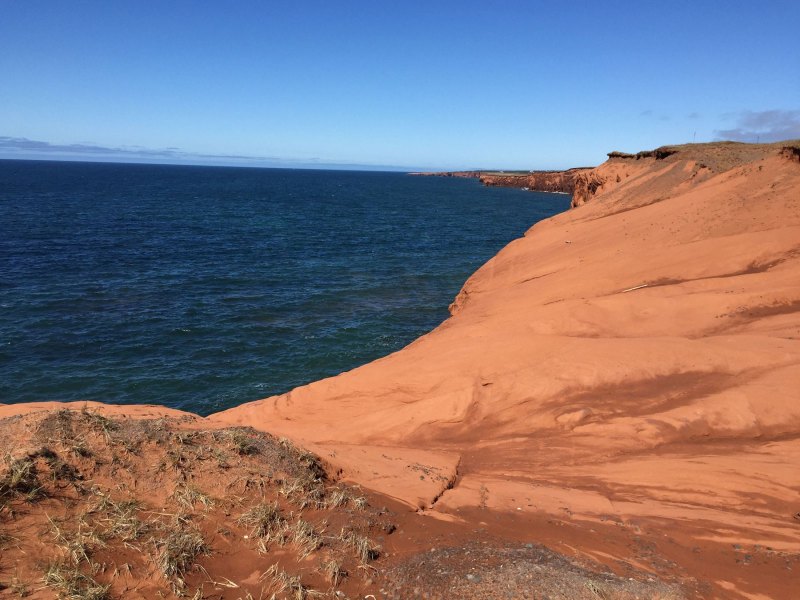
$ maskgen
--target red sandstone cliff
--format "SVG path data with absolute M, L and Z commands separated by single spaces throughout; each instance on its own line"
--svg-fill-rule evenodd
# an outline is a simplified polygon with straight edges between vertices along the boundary
M 0 423 L 9 445 L 54 478 L 48 486 L 73 473 L 48 454 L 28 453 L 34 437 L 52 445 L 89 474 L 108 495 L 170 485 L 157 493 L 166 507 L 184 512 L 174 495 L 191 483 L 215 492 L 221 505 L 212 510 L 194 499 L 175 524 L 200 526 L 213 541 L 215 557 L 202 560 L 208 576 L 184 574 L 192 583 L 233 599 L 262 584 L 263 558 L 243 535 L 240 500 L 245 494 L 287 504 L 289 491 L 273 482 L 270 462 L 256 468 L 237 431 L 207 431 L 241 424 L 288 437 L 322 454 L 335 472 L 366 487 L 377 507 L 397 499 L 420 513 L 393 512 L 400 531 L 385 541 L 391 565 L 425 549 L 407 568 L 409 585 L 395 598 L 437 590 L 464 597 L 482 597 L 547 572 L 541 557 L 511 578 L 503 569 L 521 558 L 518 549 L 507 555 L 497 548 L 529 548 L 539 541 L 566 555 L 605 563 L 624 579 L 578 579 L 570 598 L 682 598 L 674 588 L 623 589 L 630 576 L 678 581 L 687 595 L 708 598 L 795 598 L 800 550 L 800 144 L 753 145 L 722 143 L 667 147 L 634 155 L 613 152 L 600 167 L 551 175 L 528 187 L 573 185 L 573 209 L 536 225 L 470 276 L 451 307 L 452 316 L 437 329 L 398 352 L 357 369 L 203 419 L 155 407 L 95 407 L 79 419 L 31 414 L 57 404 L 0 406 Z M 9 539 L 17 546 L 0 545 L 23 575 L 34 571 L 33 552 L 53 552 L 46 524 L 66 525 L 49 513 L 72 508 L 49 496 L 33 509 L 1 475 L 0 512 L 9 505 L 22 515 Z M 156 589 L 144 556 L 133 555 L 138 574 L 113 581 L 131 595 Z M 362 565 L 369 578 L 348 580 L 351 593 L 375 593 L 374 566 Z M 322 584 L 322 571 L 313 573 L 305 556 L 294 547 L 291 567 Z M 81 426 L 94 454 L 84 455 L 67 423 Z M 156 420 L 145 428 L 102 419 L 103 415 Z M 76 494 L 85 522 L 96 522 L 99 509 Z M 490 569 L 484 544 L 447 549 L 475 537 L 495 548 Z M 558 562 L 556 593 L 575 572 Z M 262 439 L 282 461 L 289 445 Z M 375 529 L 386 512 L 358 517 Z M 137 441 L 121 435 L 131 428 L 153 437 Z M 428 589 L 437 573 L 458 574 Z M 317 464 L 302 452 L 296 455 L 305 469 Z M 475 578 L 474 565 L 498 579 Z M 343 510 L 324 518 L 352 518 Z M 235 470 L 223 462 L 236 455 Z M 235 485 L 241 497 L 227 497 Z
M 419 176 L 450 177 L 463 178 L 477 178 L 481 176 L 481 171 L 452 171 L 448 172 L 419 172 L 409 173 L 410 175 Z
M 527 174 L 481 173 L 478 179 L 487 186 L 495 186 L 524 188 L 532 191 L 553 192 L 571 194 L 575 191 L 576 182 L 581 174 L 592 169 L 584 168 L 576 168 L 563 171 L 533 171 Z
M 575 188 L 576 180 L 581 173 L 593 170 L 589 168 L 575 168 L 562 171 L 532 171 L 523 173 L 515 172 L 489 171 L 464 171 L 421 173 L 412 173 L 412 175 L 471 178 L 476 178 L 486 186 L 512 187 L 536 191 L 572 194 Z
M 569 546 L 594 557 L 641 563 L 631 549 L 643 539 L 687 577 L 703 579 L 713 597 L 790 598 L 793 588 L 783 575 L 799 552 L 800 475 L 800 168 L 797 146 L 722 143 L 672 147 L 635 155 L 612 154 L 602 166 L 574 173 L 574 209 L 538 224 L 490 260 L 468 280 L 452 306 L 452 318 L 401 351 L 353 371 L 212 416 L 214 421 L 255 425 L 305 443 L 335 459 L 354 480 L 450 519 L 461 520 L 480 507 L 513 516 L 515 530 L 546 531 L 549 523 L 566 520 L 576 536 Z M 442 478 L 419 477 L 415 465 L 422 465 Z M 744 574 L 737 560 L 750 565 Z

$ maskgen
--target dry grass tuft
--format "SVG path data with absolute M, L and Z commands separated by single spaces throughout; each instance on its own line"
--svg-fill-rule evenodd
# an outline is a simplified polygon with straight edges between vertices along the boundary
M 116 421 L 104 416 L 98 412 L 91 410 L 87 408 L 83 408 L 81 412 L 82 419 L 94 430 L 102 435 L 110 442 L 112 437 L 112 433 L 119 429 L 119 425 Z
M 77 566 L 84 562 L 91 565 L 91 556 L 95 549 L 105 547 L 105 542 L 97 529 L 89 525 L 83 516 L 79 518 L 77 530 L 73 531 L 64 530 L 55 520 L 48 516 L 49 530 L 56 544 L 73 564 Z
M 327 508 L 336 508 L 346 506 L 350 499 L 350 495 L 346 489 L 342 488 L 336 488 L 327 495 L 325 502 Z
M 30 586 L 26 583 L 21 581 L 15 571 L 15 574 L 9 583 L 0 582 L 0 591 L 8 590 L 18 598 L 23 598 L 28 597 L 31 593 Z
M 174 438 L 179 444 L 186 445 L 193 445 L 198 437 L 198 433 L 194 431 L 178 431 L 174 433 Z
M 214 506 L 214 500 L 207 494 L 192 486 L 182 485 L 177 487 L 172 496 L 177 503 L 188 511 L 192 511 L 196 504 L 201 504 L 206 511 Z
M 240 456 L 252 456 L 260 453 L 260 449 L 256 442 L 245 430 L 237 428 L 226 429 L 226 432 L 228 439 L 234 452 Z
M 94 492 L 101 498 L 88 512 L 99 514 L 98 521 L 104 525 L 105 529 L 104 533 L 107 537 L 116 538 L 124 543 L 128 543 L 140 539 L 150 528 L 148 524 L 140 519 L 138 514 L 142 509 L 142 504 L 132 498 L 115 502 L 110 496 L 99 491 Z
M 306 558 L 308 555 L 317 550 L 323 545 L 322 537 L 315 531 L 313 526 L 308 522 L 302 519 L 298 519 L 292 527 L 292 541 L 300 554 L 301 558 Z
M 32 502 L 44 496 L 44 487 L 40 480 L 33 455 L 15 459 L 7 455 L 6 460 L 8 466 L 0 481 L 0 506 L 14 498 L 21 498 L 28 502 Z
M 34 459 L 40 458 L 45 461 L 50 471 L 50 479 L 53 484 L 63 481 L 70 483 L 77 486 L 77 482 L 83 478 L 77 469 L 72 465 L 62 460 L 57 453 L 48 448 L 40 448 L 36 453 L 29 456 Z
M 75 455 L 79 457 L 86 458 L 90 457 L 94 454 L 84 439 L 78 439 L 73 441 L 72 445 L 70 447 L 70 451 Z
M 368 504 L 366 497 L 360 496 L 351 496 L 351 503 L 354 508 L 358 510 L 364 510 L 367 508 Z
M 80 571 L 76 565 L 63 561 L 57 561 L 49 564 L 43 578 L 44 584 L 55 590 L 61 599 L 66 600 L 105 600 L 109 598 L 109 585 L 101 585 L 90 576 Z
M 339 538 L 344 544 L 354 550 L 356 556 L 362 564 L 366 564 L 380 557 L 381 547 L 366 536 L 347 529 L 342 529 Z
M 68 409 L 60 409 L 48 415 L 38 423 L 36 432 L 41 439 L 46 440 L 50 443 L 60 443 L 72 454 L 78 457 L 86 458 L 91 456 L 92 452 L 84 436 L 76 437 L 74 424 L 75 412 Z
M 286 455 L 301 465 L 302 469 L 307 472 L 312 479 L 319 480 L 325 479 L 326 473 L 321 461 L 316 455 L 304 449 L 296 447 L 291 441 L 286 438 L 282 438 L 278 440 L 278 445 Z
M 301 510 L 311 506 L 322 509 L 325 505 L 325 492 L 323 483 L 318 479 L 309 474 L 306 474 L 302 477 L 295 477 L 287 479 L 281 482 L 278 492 L 286 498 Z
M 310 596 L 319 596 L 323 595 L 304 586 L 299 576 L 292 576 L 281 570 L 277 564 L 274 564 L 261 575 L 260 580 L 268 583 L 268 591 L 272 593 L 271 598 L 275 598 L 281 594 L 294 600 L 305 600 Z
M 356 496 L 350 489 L 343 487 L 337 487 L 327 493 L 324 503 L 324 507 L 329 509 L 350 506 L 357 510 L 365 510 L 368 505 L 367 499 L 362 496 Z
M 280 513 L 277 503 L 261 503 L 254 506 L 240 516 L 237 523 L 251 528 L 250 537 L 272 541 L 278 541 L 282 546 L 285 541 L 286 520 Z
M 347 576 L 347 572 L 343 569 L 342 562 L 332 557 L 331 557 L 321 562 L 320 571 L 330 584 L 335 588 L 343 578 Z
M 171 581 L 176 588 L 181 589 L 185 587 L 184 575 L 195 565 L 198 556 L 210 554 L 210 550 L 200 532 L 183 521 L 179 520 L 163 539 L 155 541 L 158 552 L 156 559 L 156 563 L 160 571 L 167 580 Z

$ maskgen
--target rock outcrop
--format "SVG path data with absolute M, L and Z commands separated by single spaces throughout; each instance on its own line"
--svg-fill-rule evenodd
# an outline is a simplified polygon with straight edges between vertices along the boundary
M 575 188 L 576 180 L 581 173 L 592 170 L 589 168 L 575 168 L 562 171 L 540 171 L 518 172 L 490 171 L 465 171 L 422 173 L 412 173 L 412 175 L 472 178 L 477 178 L 482 183 L 487 186 L 511 187 L 535 191 L 572 194 Z
M 563 171 L 533 171 L 527 174 L 509 174 L 484 173 L 479 176 L 479 180 L 487 186 L 497 186 L 523 188 L 534 191 L 550 192 L 572 194 L 575 189 L 576 183 L 581 175 L 591 169 L 585 168 L 576 168 Z

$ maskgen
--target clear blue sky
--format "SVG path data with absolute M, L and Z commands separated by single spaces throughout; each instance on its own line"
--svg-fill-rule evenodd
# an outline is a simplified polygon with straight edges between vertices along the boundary
M 664 144 L 725 138 L 800 136 L 800 5 L 799 1 L 543 2 L 349 2 L 205 2 L 0 0 L 0 157 L 42 156 L 271 164 L 357 164 L 441 168 L 558 168 L 600 163 L 609 150 L 635 151 Z

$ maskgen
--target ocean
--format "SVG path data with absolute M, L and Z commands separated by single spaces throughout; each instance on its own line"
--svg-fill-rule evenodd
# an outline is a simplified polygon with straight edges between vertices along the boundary
M 402 348 L 446 319 L 449 305 L 469 275 L 536 221 L 567 209 L 569 196 L 485 187 L 471 179 L 408 176 L 400 173 L 0 160 L 0 404 L 45 400 L 93 400 L 115 403 L 152 403 L 207 414 L 346 371 Z

